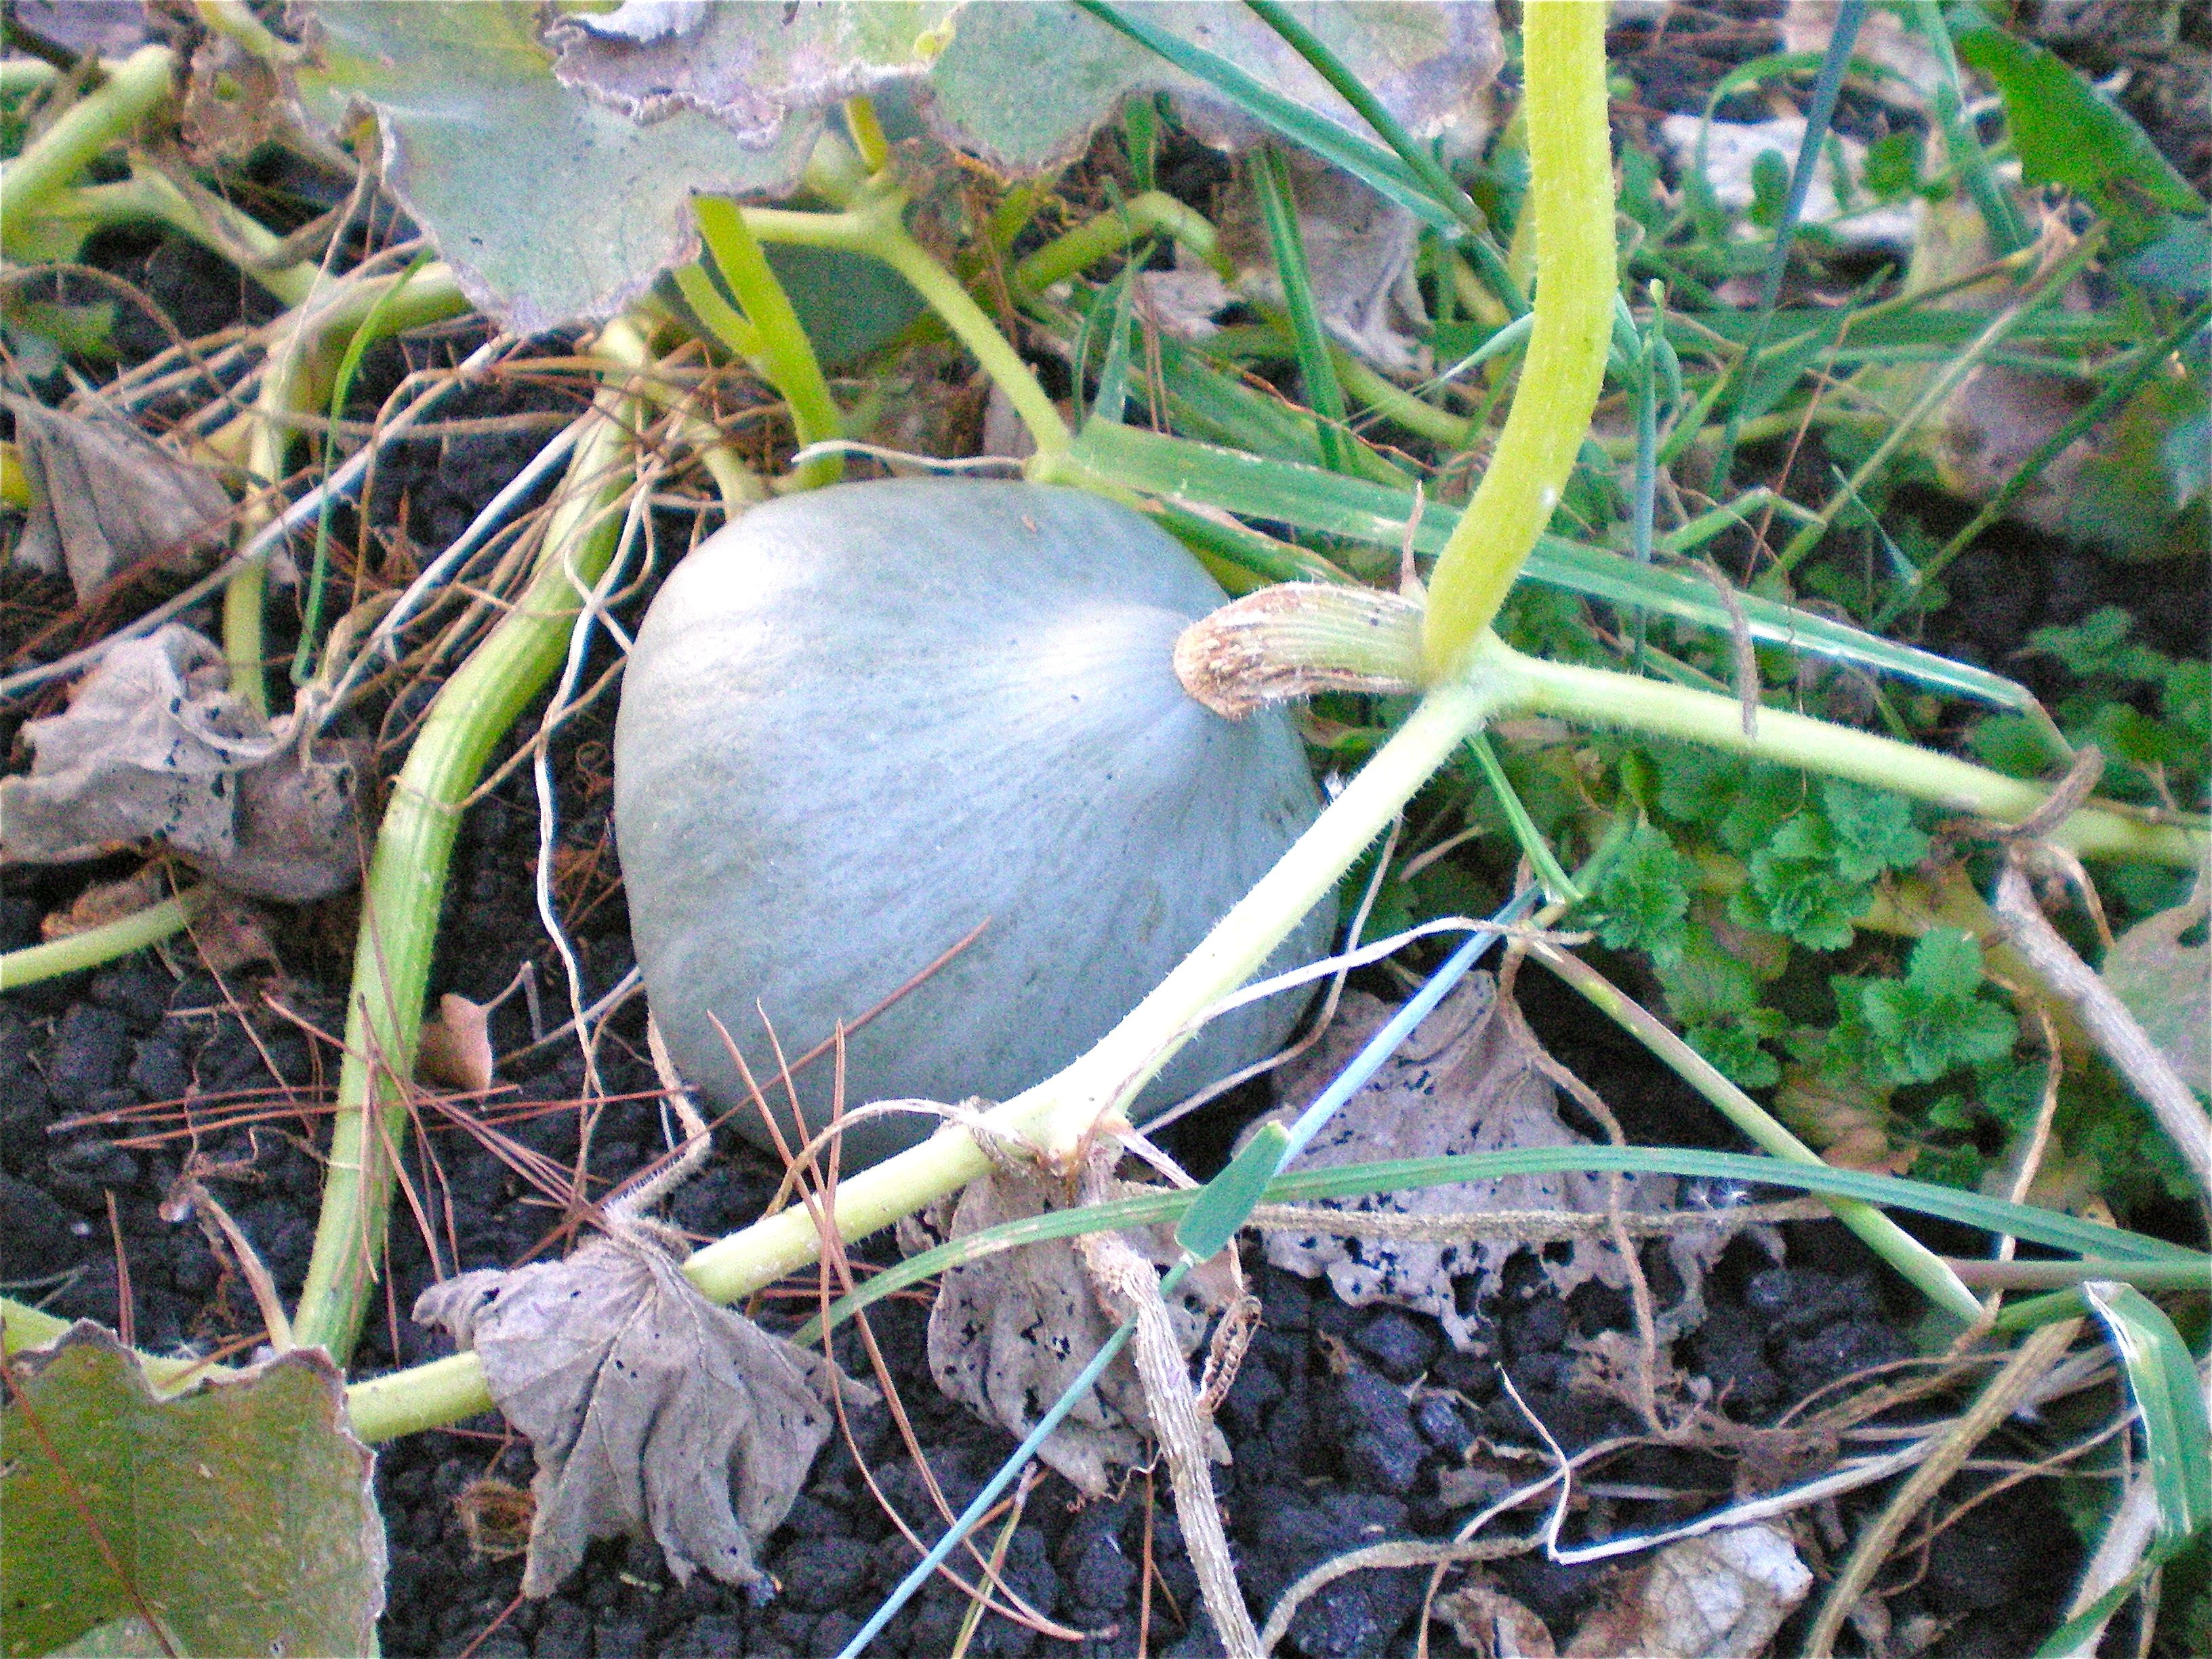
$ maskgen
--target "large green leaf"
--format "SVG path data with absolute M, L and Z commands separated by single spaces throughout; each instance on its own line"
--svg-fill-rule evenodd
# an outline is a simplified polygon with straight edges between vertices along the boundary
M 791 115 L 900 82 L 927 82 L 926 104 L 943 137 L 1006 172 L 1030 173 L 1071 161 L 1129 95 L 1166 90 L 1210 139 L 1245 137 L 1243 112 L 1205 82 L 1066 0 L 1017 4 L 855 0 L 800 6 L 744 4 L 690 9 L 659 0 L 629 0 L 609 14 L 570 15 L 554 28 L 561 77 L 625 112 L 649 118 L 678 108 L 708 112 L 749 143 L 770 143 Z M 1310 8 L 1310 24 L 1407 129 L 1431 138 L 1461 116 L 1495 70 L 1501 53 L 1492 8 L 1465 0 L 1378 0 L 1377 3 Z M 1351 106 L 1277 33 L 1234 0 L 1177 0 L 1134 9 L 1165 43 L 1230 61 L 1293 123 L 1313 123 L 1316 137 L 1351 132 L 1390 162 Z
M 792 191 L 819 128 L 817 118 L 786 123 L 773 143 L 749 147 L 708 118 L 683 110 L 644 127 L 554 79 L 551 54 L 538 36 L 538 7 L 516 0 L 426 5 L 410 0 L 319 0 L 307 9 L 316 58 L 296 74 L 298 96 L 309 118 L 337 129 L 358 100 L 380 119 L 386 184 L 435 242 L 473 302 L 520 334 L 612 315 L 644 291 L 659 272 L 696 252 L 687 203 L 695 191 L 757 197 Z
M 1072 4 L 860 0 L 702 6 L 640 0 L 595 15 L 572 6 L 550 27 L 526 0 L 424 5 L 417 0 L 301 0 L 312 56 L 294 77 L 309 118 L 336 131 L 358 100 L 380 119 L 386 182 L 430 235 L 476 304 L 520 333 L 612 315 L 696 248 L 686 203 L 698 191 L 762 200 L 792 195 L 831 106 L 859 92 L 915 103 L 945 138 L 1010 173 L 1034 172 L 1070 161 L 1130 95 L 1170 90 L 1206 137 L 1230 143 L 1259 128 L 1198 81 Z M 1468 0 L 1395 0 L 1319 9 L 1315 26 L 1410 130 L 1429 138 L 1465 116 L 1500 55 L 1492 9 Z M 1373 142 L 1347 104 L 1271 29 L 1229 0 L 1187 0 L 1141 9 L 1170 37 L 1237 60 L 1302 129 L 1396 160 Z M 842 276 L 816 295 L 795 288 L 793 301 L 810 328 L 834 315 Z
M 174 1399 L 156 1399 L 135 1358 L 102 1328 L 80 1322 L 50 1347 L 9 1357 L 14 1376 L 0 1425 L 0 1649 L 8 1659 L 55 1652 L 149 1653 L 161 1650 L 141 1620 L 150 1616 L 178 1653 L 199 1656 L 373 1654 L 386 1564 L 384 1533 L 371 1488 L 372 1455 L 347 1431 L 339 1375 L 319 1352 L 299 1351 Z

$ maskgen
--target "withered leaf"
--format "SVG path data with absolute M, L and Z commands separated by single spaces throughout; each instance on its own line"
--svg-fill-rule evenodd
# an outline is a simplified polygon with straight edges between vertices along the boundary
M 16 440 L 33 499 L 17 550 L 19 559 L 52 574 L 65 572 L 80 602 L 88 599 L 119 573 L 134 567 L 166 570 L 189 569 L 197 550 L 222 533 L 231 510 L 230 500 L 211 475 L 168 453 L 133 424 L 115 418 L 88 418 L 53 410 L 21 397 L 0 394 L 15 420 Z
M 1607 1601 L 1584 1621 L 1565 1650 L 1568 1659 L 1606 1659 L 1620 1654 L 1663 1654 L 1684 1659 L 1756 1659 L 1812 1587 L 1813 1575 L 1800 1560 L 1786 1533 L 1760 1523 L 1686 1539 L 1665 1547 L 1639 1567 L 1613 1582 Z
M 305 902 L 342 890 L 358 875 L 362 855 L 356 830 L 356 765 L 347 744 L 315 738 L 298 715 L 268 722 L 228 690 L 222 653 L 203 635 L 173 623 L 145 638 L 118 643 L 82 681 L 64 714 L 26 723 L 22 733 L 36 752 L 30 774 L 0 780 L 0 851 L 10 859 L 54 863 L 91 856 L 118 842 L 153 840 L 236 891 L 280 901 Z
M 1549 1629 L 1537 1615 L 1517 1601 L 1487 1583 L 1475 1583 L 1436 1599 L 1435 1615 L 1449 1625 L 1461 1644 L 1480 1659 L 1556 1659 L 1557 1650 Z
M 945 1273 L 931 1314 L 927 1346 L 932 1373 L 945 1394 L 1019 1437 L 1030 1432 L 1121 1322 L 1100 1304 L 1073 1239 L 1050 1239 L 972 1261 Z M 1113 1468 L 1140 1460 L 1153 1436 L 1152 1420 L 1133 1359 L 1125 1350 L 1042 1445 L 1039 1455 L 1086 1494 L 1101 1496 L 1109 1489 Z M 1065 1185 L 1045 1174 L 996 1170 L 971 1182 L 948 1211 L 941 1205 L 927 1223 L 940 1242 L 1066 1206 Z M 1224 1252 L 1188 1274 L 1167 1310 L 1187 1356 L 1201 1342 L 1212 1317 L 1237 1295 L 1233 1253 Z M 1180 1255 L 1169 1229 L 1153 1227 L 1124 1235 L 1138 1254 L 1164 1267 Z M 910 1228 L 902 1231 L 910 1247 L 919 1242 Z
M 441 998 L 436 1017 L 424 1021 L 418 1042 L 416 1071 L 429 1080 L 473 1093 L 488 1093 L 494 1086 L 495 1058 L 489 1036 L 489 1008 L 448 992 Z
M 422 1292 L 412 1310 L 417 1322 L 441 1324 L 481 1357 L 493 1400 L 532 1443 L 538 1464 L 524 1594 L 544 1598 L 573 1572 L 594 1539 L 624 1534 L 652 1537 L 681 1583 L 697 1569 L 758 1594 L 773 1587 L 756 1553 L 787 1512 L 833 1424 L 832 1389 L 856 1405 L 872 1401 L 873 1392 L 846 1378 L 830 1364 L 707 1300 L 665 1253 L 644 1239 L 598 1237 L 559 1262 L 465 1273 Z
M 1364 359 L 1389 372 L 1410 373 L 1425 366 L 1426 353 L 1419 338 L 1429 330 L 1426 309 L 1415 279 L 1414 261 L 1420 225 L 1413 214 L 1349 173 L 1301 150 L 1285 155 L 1316 312 L 1326 328 Z M 1242 168 L 1220 212 L 1220 246 L 1237 269 L 1241 286 L 1281 305 L 1282 289 L 1249 167 Z
M 1560 1121 L 1556 1089 L 1539 1068 L 1543 1052 L 1510 1000 L 1500 1000 L 1492 976 L 1476 972 L 1449 995 L 1289 1166 L 1294 1171 L 1374 1162 L 1584 1144 L 1587 1139 Z M 1474 1346 L 1477 1334 L 1452 1281 L 1471 1277 L 1477 1300 L 1493 1292 L 1515 1241 L 1477 1237 L 1444 1242 L 1361 1239 L 1270 1231 L 1262 1235 L 1271 1264 L 1310 1278 L 1325 1274 L 1340 1296 L 1355 1306 L 1389 1301 L 1435 1316 L 1460 1349 Z M 1418 1215 L 1539 1210 L 1605 1211 L 1607 1183 L 1602 1175 L 1569 1172 L 1516 1176 L 1328 1200 L 1330 1207 Z M 1376 998 L 1357 991 L 1345 996 L 1336 1021 L 1318 1044 L 1284 1068 L 1278 1086 L 1285 1103 L 1267 1117 L 1289 1126 L 1397 1011 Z M 1546 1279 L 1560 1295 L 1594 1278 L 1617 1289 L 1626 1285 L 1626 1269 L 1609 1239 L 1588 1236 L 1573 1241 L 1565 1261 L 1544 1260 Z M 1621 1201 L 1625 1211 L 1671 1207 L 1674 1184 L 1667 1177 L 1624 1176 Z
M 2212 946 L 2183 944 L 2184 936 L 2206 923 L 2212 878 L 2200 878 L 2196 893 L 2182 904 L 2146 918 L 2121 935 L 2102 960 L 2101 975 L 2182 1079 L 2200 1093 L 2212 1095 Z

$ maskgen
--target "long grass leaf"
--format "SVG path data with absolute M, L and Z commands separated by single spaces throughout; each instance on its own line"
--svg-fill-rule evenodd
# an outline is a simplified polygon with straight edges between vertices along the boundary
M 1849 1198 L 1929 1216 L 2096 1260 L 2185 1267 L 2212 1275 L 2212 1258 L 2160 1240 L 2035 1206 L 2014 1204 L 1961 1189 L 1828 1166 L 1805 1165 L 1765 1157 L 1687 1149 L 1584 1146 L 1555 1147 L 1349 1165 L 1279 1176 L 1266 1188 L 1261 1201 L 1279 1205 L 1529 1174 L 1611 1171 L 1736 1181 Z M 968 1235 L 888 1267 L 828 1311 L 831 1328 L 873 1301 L 991 1251 L 1107 1229 L 1121 1230 L 1176 1223 L 1189 1212 L 1194 1194 L 1172 1190 L 1030 1217 Z M 817 1339 L 823 1327 L 817 1320 L 793 1336 L 803 1346 Z
M 2166 1313 L 2133 1286 L 2109 1281 L 2092 1281 L 2081 1286 L 2082 1297 L 2101 1322 L 2121 1359 L 2140 1418 L 2158 1506 L 2160 1541 L 2169 1548 L 2177 1547 L 2212 1520 L 2212 1425 L 2208 1425 L 2203 1387 L 2189 1348 Z
M 1196 507 L 1209 507 L 1397 550 L 1411 533 L 1416 550 L 1433 554 L 1441 549 L 1460 515 L 1455 508 L 1431 503 L 1417 515 L 1413 492 L 1188 440 L 1094 422 L 1079 433 L 1070 453 L 1072 461 L 1122 486 Z M 2002 708 L 2021 710 L 2034 706 L 2032 693 L 2012 680 L 1774 601 L 1744 594 L 1735 603 L 1753 640 L 1902 677 Z M 1531 579 L 1624 607 L 1638 606 L 1721 633 L 1732 631 L 1736 621 L 1705 579 L 1687 573 L 1640 565 L 1611 552 L 1547 535 L 1540 539 L 1525 569 Z

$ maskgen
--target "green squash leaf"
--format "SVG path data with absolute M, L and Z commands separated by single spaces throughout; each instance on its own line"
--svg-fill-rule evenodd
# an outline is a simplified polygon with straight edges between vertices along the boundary
M 12 1357 L 16 1378 L 0 1421 L 6 1448 L 0 1471 L 0 1651 L 11 1659 L 58 1650 L 141 1654 L 161 1650 L 140 1620 L 150 1613 L 179 1652 L 205 1655 L 374 1654 L 383 1593 L 386 1540 L 371 1489 L 372 1455 L 347 1431 L 341 1379 L 319 1351 L 295 1350 L 252 1370 L 164 1401 L 154 1395 L 135 1357 L 102 1328 L 80 1322 L 51 1346 Z M 127 1564 L 127 1587 L 110 1563 Z
M 538 37 L 538 7 L 512 0 L 428 7 L 408 0 L 326 0 L 306 9 L 315 58 L 295 73 L 297 96 L 310 118 L 337 130 L 358 100 L 381 121 L 386 184 L 432 238 L 472 302 L 520 334 L 612 315 L 644 292 L 659 272 L 696 252 L 687 204 L 696 191 L 757 197 L 793 191 L 819 128 L 817 118 L 790 122 L 763 148 L 740 144 L 718 123 L 686 110 L 643 127 L 554 79 L 552 54 Z

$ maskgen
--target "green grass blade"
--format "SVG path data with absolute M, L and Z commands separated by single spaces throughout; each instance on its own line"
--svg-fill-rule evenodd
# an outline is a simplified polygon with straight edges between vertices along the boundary
M 2209 1426 L 2203 1384 L 2188 1346 L 2164 1311 L 2133 1286 L 2109 1281 L 2093 1281 L 2081 1285 L 2081 1296 L 2100 1320 L 2122 1361 L 2140 1417 L 2159 1510 L 2159 1539 L 2166 1548 L 2177 1547 L 2212 1519 L 2212 1426 Z
M 1685 1149 L 1585 1146 L 1547 1148 L 1346 1166 L 1278 1176 L 1266 1187 L 1261 1202 L 1292 1203 L 1520 1175 L 1578 1171 L 1707 1176 L 1842 1196 L 1961 1223 L 1986 1231 L 2100 1260 L 2191 1267 L 2212 1275 L 2212 1258 L 2157 1239 L 2047 1210 L 1928 1183 L 1752 1155 Z M 1196 1194 L 1182 1189 L 1028 1217 L 968 1235 L 888 1267 L 828 1310 L 831 1328 L 876 1300 L 994 1250 L 1108 1229 L 1121 1230 L 1176 1223 L 1188 1213 Z M 823 1328 L 817 1319 L 793 1335 L 801 1346 L 815 1341 Z
M 1311 283 L 1289 171 L 1279 149 L 1269 144 L 1258 155 L 1253 174 L 1291 331 L 1303 386 L 1316 421 L 1316 440 L 1321 460 L 1332 472 L 1349 471 L 1344 399 Z
M 1468 193 L 1449 176 L 1431 150 L 1422 146 L 1326 44 L 1279 0 L 1247 0 L 1248 7 L 1297 52 L 1341 95 L 1425 185 L 1433 201 L 1455 213 L 1466 230 L 1471 252 L 1484 279 L 1512 313 L 1526 314 L 1527 301 L 1505 270 L 1504 259 L 1491 238 L 1486 220 Z
M 1413 491 L 1334 474 L 1319 469 L 1132 428 L 1092 422 L 1077 435 L 1070 459 L 1117 484 L 1195 507 L 1210 507 L 1396 550 L 1403 542 L 1415 510 Z M 2021 710 L 2034 706 L 2031 692 L 2008 678 L 1773 601 L 1743 594 L 1736 603 L 1754 640 L 1902 677 L 2002 708 Z M 1640 607 L 1725 634 L 1735 622 L 1707 581 L 1688 573 L 1643 566 L 1613 553 L 1546 535 L 1525 567 L 1530 579 L 1625 607 Z M 1431 502 L 1422 514 L 1412 537 L 1417 550 L 1433 554 L 1441 549 L 1458 519 L 1456 509 Z
M 1147 21 L 1143 6 L 1118 8 L 1104 0 L 1074 0 L 1075 4 L 1206 85 L 1238 108 L 1289 140 L 1339 166 L 1436 228 L 1456 236 L 1466 229 L 1458 214 L 1446 203 L 1435 199 L 1422 179 L 1385 146 L 1362 137 L 1259 82 L 1224 58 L 1190 43 Z
M 1745 388 L 1754 387 L 1759 359 L 1768 337 L 1792 246 L 1818 161 L 1827 137 L 1845 68 L 1868 9 L 1868 0 L 1839 0 L 1829 40 L 1807 109 L 1806 124 L 1763 276 L 1755 329 L 1749 349 L 1735 368 L 1733 377 Z M 1739 403 L 1724 430 L 1706 492 L 1716 496 L 1725 494 L 1745 411 Z

